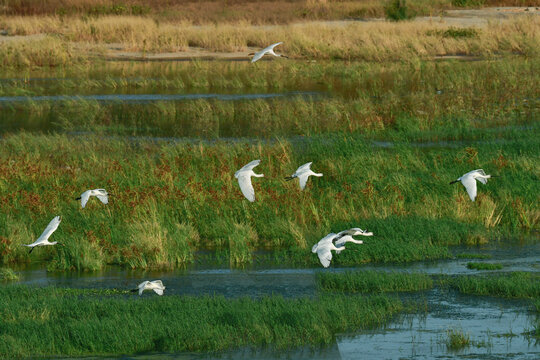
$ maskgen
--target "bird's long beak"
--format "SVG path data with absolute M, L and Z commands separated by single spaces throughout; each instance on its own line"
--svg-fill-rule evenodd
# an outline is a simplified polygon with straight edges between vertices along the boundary
M 291 176 L 290 176 L 283 178 L 287 181 L 291 181 L 289 180 L 295 179 Z
M 285 55 L 281 55 L 281 57 L 288 58 L 289 58 L 289 57 Z
M 249 53 L 248 56 L 253 56 L 256 54 L 254 53 Z
M 81 200 L 81 197 L 79 197 L 74 200 Z
M 458 180 L 455 180 L 449 183 L 450 185 L 458 182 Z

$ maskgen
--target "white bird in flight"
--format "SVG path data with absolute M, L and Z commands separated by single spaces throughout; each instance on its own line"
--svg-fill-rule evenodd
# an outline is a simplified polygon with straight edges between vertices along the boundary
M 365 236 L 373 236 L 373 232 L 368 232 L 359 228 L 352 228 L 338 233 L 338 237 L 335 238 L 335 246 L 339 248 L 336 252 L 338 255 L 341 251 L 341 248 L 345 246 L 345 243 L 350 242 L 358 244 L 363 244 L 363 241 L 354 239 L 352 236 L 360 235 Z
M 163 291 L 165 290 L 165 286 L 163 284 L 161 280 L 156 280 L 152 281 L 145 281 L 141 283 L 138 285 L 137 289 L 132 290 L 132 292 L 137 292 L 138 290 L 139 295 L 142 295 L 143 291 L 148 290 L 154 290 L 154 292 L 161 296 L 163 295 Z
M 264 177 L 264 174 L 258 174 L 254 173 L 253 169 L 260 164 L 260 160 L 254 160 L 243 167 L 235 173 L 235 178 L 237 178 L 239 183 L 240 188 L 244 196 L 251 202 L 255 202 L 255 194 L 253 186 L 251 182 L 251 176 L 260 177 Z
M 451 185 L 457 182 L 461 182 L 466 189 L 470 199 L 474 202 L 477 195 L 477 185 L 476 180 L 477 180 L 484 184 L 487 184 L 487 179 L 497 176 L 493 175 L 486 175 L 483 169 L 478 169 L 469 172 L 463 175 L 454 181 L 450 182 Z
M 29 247 L 31 248 L 29 252 L 30 254 L 36 246 L 41 246 L 54 245 L 58 243 L 56 242 L 49 242 L 48 239 L 52 234 L 58 227 L 61 221 L 61 220 L 60 216 L 55 216 L 50 222 L 46 228 L 37 240 L 31 244 L 23 244 L 21 245 Z
M 341 247 L 339 248 L 334 245 L 333 240 L 340 235 L 334 233 L 330 233 L 323 238 L 316 244 L 312 248 L 312 253 L 317 253 L 318 256 L 322 265 L 326 268 L 329 266 L 332 259 L 332 250 L 337 251 L 345 250 L 345 247 Z
M 281 57 L 288 58 L 288 57 L 282 54 L 277 54 L 274 52 L 274 48 L 279 45 L 283 43 L 282 42 L 278 42 L 278 43 L 273 44 L 259 51 L 260 52 L 252 53 L 248 54 L 248 56 L 254 55 L 251 61 L 251 63 L 253 63 L 257 61 L 263 57 L 266 54 L 272 55 L 277 57 Z
M 95 196 L 104 204 L 108 204 L 108 194 L 106 190 L 104 189 L 94 189 L 92 190 L 88 190 L 82 193 L 80 197 L 76 198 L 76 200 L 81 200 L 81 205 L 84 209 L 90 197 L 91 196 Z
M 310 168 L 312 162 L 309 162 L 299 167 L 294 174 L 290 176 L 285 178 L 288 181 L 295 179 L 293 178 L 298 178 L 300 187 L 302 190 L 305 189 L 306 184 L 309 177 L 310 176 L 322 177 L 324 175 L 321 173 L 317 173 L 313 172 Z

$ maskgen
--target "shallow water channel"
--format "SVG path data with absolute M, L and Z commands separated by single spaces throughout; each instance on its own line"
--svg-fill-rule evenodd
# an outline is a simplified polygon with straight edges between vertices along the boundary
M 400 315 L 385 327 L 356 333 L 338 335 L 333 346 L 322 348 L 306 348 L 277 351 L 269 349 L 242 349 L 216 354 L 149 354 L 119 357 L 127 359 L 167 359 L 171 358 L 190 359 L 396 359 L 404 358 L 429 359 L 465 358 L 470 359 L 536 359 L 540 357 L 540 341 L 526 334 L 534 329 L 535 315 L 532 311 L 530 301 L 501 299 L 492 297 L 463 295 L 453 290 L 436 287 L 428 291 L 396 294 L 406 303 L 413 302 L 420 303 L 424 309 L 417 314 Z M 471 261 L 503 264 L 503 271 L 519 271 L 540 272 L 540 244 L 499 248 L 454 248 L 455 253 L 475 253 L 492 256 L 488 259 L 455 259 L 433 262 L 423 262 L 401 265 L 368 265 L 355 268 L 271 268 L 261 265 L 245 270 L 210 267 L 203 264 L 197 264 L 188 269 L 169 272 L 131 271 L 113 267 L 98 273 L 50 273 L 43 269 L 31 269 L 20 271 L 20 283 L 38 286 L 53 285 L 67 287 L 131 289 L 145 279 L 162 279 L 166 287 L 166 295 L 209 295 L 216 294 L 228 297 L 249 296 L 256 297 L 277 294 L 288 297 L 313 296 L 317 295 L 316 274 L 325 271 L 342 272 L 348 270 L 363 270 L 417 272 L 438 275 L 480 274 L 486 271 L 469 270 L 466 265 Z M 472 345 L 457 352 L 449 351 L 446 346 L 447 332 L 455 328 L 469 335 Z M 152 292 L 142 296 L 156 296 Z

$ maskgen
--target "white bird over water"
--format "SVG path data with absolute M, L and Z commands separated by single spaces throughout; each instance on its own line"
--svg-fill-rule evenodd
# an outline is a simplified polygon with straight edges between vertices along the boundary
M 165 286 L 163 284 L 161 280 L 155 280 L 153 281 L 145 281 L 138 285 L 137 289 L 132 290 L 133 292 L 137 292 L 138 290 L 139 295 L 142 295 L 143 291 L 148 290 L 154 290 L 154 292 L 161 296 L 163 295 L 163 291 L 165 290 Z
M 283 43 L 282 42 L 278 42 L 278 43 L 273 44 L 259 51 L 260 52 L 252 53 L 248 54 L 248 56 L 254 55 L 251 61 L 251 63 L 253 63 L 257 61 L 263 57 L 266 54 L 272 55 L 277 57 L 281 57 L 288 58 L 288 57 L 282 54 L 277 54 L 274 52 L 274 48 L 279 45 Z
M 264 174 L 258 174 L 254 173 L 253 169 L 260 164 L 260 160 L 254 160 L 243 167 L 235 173 L 235 178 L 237 178 L 239 183 L 240 188 L 244 196 L 251 202 L 255 202 L 255 194 L 253 186 L 251 182 L 251 176 L 258 177 L 264 177 Z
M 94 189 L 92 190 L 88 190 L 82 193 L 80 197 L 76 198 L 76 200 L 81 200 L 81 205 L 84 209 L 90 197 L 91 196 L 95 196 L 104 204 L 108 204 L 108 194 L 106 190 L 104 189 Z
M 55 216 L 50 222 L 46 228 L 37 240 L 31 244 L 23 244 L 23 246 L 26 246 L 31 248 L 29 252 L 30 254 L 36 246 L 43 246 L 54 245 L 58 243 L 56 242 L 49 242 L 48 239 L 52 234 L 55 230 L 56 231 L 61 221 L 61 220 L 60 216 Z
M 474 202 L 477 195 L 477 185 L 476 180 L 477 180 L 484 184 L 487 184 L 487 179 L 497 176 L 493 175 L 486 175 L 483 169 L 478 169 L 469 172 L 463 175 L 454 181 L 450 182 L 451 185 L 457 182 L 461 182 L 466 189 L 470 199 Z
M 332 259 L 332 250 L 337 251 L 345 250 L 345 247 L 341 247 L 339 248 L 334 245 L 333 240 L 340 235 L 334 233 L 330 233 L 323 238 L 316 244 L 312 248 L 312 253 L 317 253 L 318 256 L 322 265 L 326 268 L 329 266 Z
M 312 162 L 309 162 L 299 167 L 294 174 L 290 176 L 285 178 L 288 181 L 293 180 L 291 179 L 298 178 L 299 180 L 299 184 L 301 189 L 304 190 L 307 183 L 309 176 L 323 177 L 323 173 L 317 173 L 313 172 L 310 168 Z

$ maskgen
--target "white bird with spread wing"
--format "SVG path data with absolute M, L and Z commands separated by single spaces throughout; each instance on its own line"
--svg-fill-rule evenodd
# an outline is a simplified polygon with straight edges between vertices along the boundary
M 309 176 L 323 177 L 323 173 L 316 173 L 314 172 L 310 169 L 312 162 L 309 162 L 299 167 L 294 174 L 290 176 L 285 178 L 288 181 L 295 179 L 293 178 L 297 178 L 299 179 L 299 183 L 301 190 L 304 190 L 307 183 Z
M 346 230 L 339 233 L 335 240 L 335 245 L 339 250 L 335 251 L 338 254 L 345 249 L 344 247 L 347 242 L 350 242 L 358 244 L 363 244 L 363 241 L 354 239 L 353 236 L 359 235 L 366 236 L 373 236 L 373 232 L 368 232 L 359 228 L 352 228 L 347 230 Z
M 278 42 L 267 47 L 258 52 L 248 54 L 248 56 L 254 55 L 251 61 L 253 63 L 257 61 L 263 57 L 266 54 L 272 55 L 277 57 L 281 57 L 288 58 L 288 57 L 282 54 L 277 54 L 274 52 L 274 48 L 279 45 L 283 43 L 282 42 Z
M 333 240 L 340 235 L 334 233 L 330 233 L 323 238 L 316 244 L 312 248 L 312 253 L 317 253 L 318 256 L 322 265 L 326 268 L 329 266 L 332 259 L 332 255 L 331 251 L 345 250 L 345 247 L 341 247 L 339 248 L 334 245 Z
M 243 167 L 235 173 L 235 178 L 237 178 L 239 183 L 240 188 L 244 196 L 251 202 L 255 202 L 255 194 L 253 186 L 251 182 L 251 176 L 258 177 L 264 177 L 264 174 L 258 174 L 254 173 L 253 169 L 260 164 L 260 160 L 254 160 Z
M 450 182 L 450 184 L 455 184 L 453 183 L 461 182 L 466 189 L 470 199 L 474 202 L 477 195 L 477 185 L 476 180 L 477 180 L 484 184 L 487 184 L 487 179 L 497 176 L 493 175 L 486 175 L 483 169 L 478 169 L 469 172 L 463 175 L 454 181 Z
M 143 291 L 148 290 L 154 290 L 154 292 L 161 296 L 163 295 L 163 291 L 165 290 L 165 286 L 163 284 L 161 280 L 155 280 L 153 281 L 145 281 L 138 285 L 137 289 L 132 290 L 132 292 L 137 292 L 138 290 L 139 295 L 142 295 Z
M 88 190 L 82 193 L 80 197 L 76 198 L 76 200 L 81 200 L 81 205 L 84 209 L 88 201 L 91 196 L 95 196 L 104 204 L 108 204 L 108 195 L 109 195 L 105 189 L 94 189 L 92 190 Z
M 343 231 L 337 234 L 331 233 L 327 235 L 312 247 L 312 252 L 317 254 L 323 267 L 327 268 L 329 266 L 332 259 L 332 250 L 338 254 L 345 249 L 345 243 L 350 242 L 358 244 L 363 244 L 363 241 L 354 239 L 352 236 L 358 235 L 367 236 L 373 236 L 373 233 L 357 228 L 351 228 L 351 229 Z
M 56 242 L 49 242 L 48 239 L 52 234 L 55 230 L 56 231 L 61 221 L 61 220 L 60 216 L 55 216 L 50 222 L 46 228 L 37 240 L 31 244 L 23 244 L 21 245 L 29 247 L 31 248 L 29 252 L 30 254 L 36 246 L 43 246 L 54 245 L 58 243 Z

